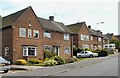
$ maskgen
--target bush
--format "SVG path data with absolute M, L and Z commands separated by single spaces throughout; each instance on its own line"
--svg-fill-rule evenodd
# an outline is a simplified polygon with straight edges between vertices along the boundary
M 78 55 L 76 54 L 80 52 L 84 50 L 76 47 L 74 47 L 73 50 L 73 55 L 76 56 Z
M 34 64 L 39 64 L 40 62 L 41 61 L 34 58 L 33 58 L 29 60 L 29 63 Z
M 15 64 L 18 65 L 26 65 L 27 63 L 28 62 L 24 59 L 18 59 Z
M 54 56 L 50 59 L 53 59 L 58 62 L 58 65 L 65 64 L 65 59 L 60 56 Z
M 44 58 L 50 58 L 57 55 L 56 53 L 45 50 L 44 51 Z
M 50 59 L 48 60 L 47 60 L 44 62 L 45 66 L 53 66 L 58 64 L 57 61 L 53 60 L 55 59 Z

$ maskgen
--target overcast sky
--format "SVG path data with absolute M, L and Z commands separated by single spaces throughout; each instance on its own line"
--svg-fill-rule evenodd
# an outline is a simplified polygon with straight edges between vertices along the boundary
M 72 24 L 74 23 L 81 22 L 85 21 L 87 25 L 92 25 L 90 26 L 94 29 L 103 31 L 104 34 L 109 32 L 110 33 L 114 33 L 116 36 L 118 33 L 118 1 L 120 0 L 0 0 L 0 13 L 2 16 L 6 16 L 10 14 L 25 8 L 29 6 L 33 6 L 32 7 L 34 11 L 37 15 L 37 16 L 42 17 L 48 19 L 49 16 L 51 15 L 55 15 L 55 21 L 63 22 L 66 25 Z M 104 22 L 104 24 L 96 24 L 100 22 Z

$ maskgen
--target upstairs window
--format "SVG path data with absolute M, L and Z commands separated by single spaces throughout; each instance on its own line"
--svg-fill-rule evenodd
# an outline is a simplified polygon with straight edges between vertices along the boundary
M 101 37 L 98 37 L 98 41 L 101 41 Z
M 39 39 L 39 31 L 37 30 L 33 30 L 33 36 L 35 39 Z
M 84 40 L 84 36 L 85 35 L 81 34 L 81 40 Z
M 91 36 L 91 40 L 93 40 L 93 36 Z
M 44 37 L 51 38 L 51 32 L 47 31 L 44 32 Z
M 20 28 L 19 31 L 19 36 L 22 37 L 26 37 L 26 29 L 24 28 Z
M 69 34 L 64 34 L 64 40 L 69 40 Z
M 32 30 L 30 29 L 28 29 L 28 38 L 31 38 L 32 36 Z

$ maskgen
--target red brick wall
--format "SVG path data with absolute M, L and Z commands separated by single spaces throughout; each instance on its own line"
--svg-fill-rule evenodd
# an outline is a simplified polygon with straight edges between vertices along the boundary
M 79 33 L 78 33 L 78 39 L 79 41 L 78 41 L 79 44 L 78 46 L 79 48 L 82 48 L 82 44 L 86 44 L 89 45 L 90 48 L 90 40 L 89 41 L 83 41 L 83 40 L 81 40 L 81 34 L 90 36 L 90 33 L 87 27 L 84 23 L 83 26 L 80 29 Z M 89 39 L 90 39 L 90 38 Z
M 49 39 L 50 38 L 45 38 L 44 36 L 43 43 L 44 43 L 43 46 L 45 45 L 49 45 L 54 46 L 55 45 L 56 46 L 60 46 L 60 55 L 65 58 L 70 58 L 71 56 L 71 54 L 64 54 L 64 48 L 66 47 L 70 47 L 71 50 L 71 37 L 70 35 L 70 40 L 64 40 L 64 34 L 59 32 L 53 32 L 52 30 L 51 34 L 51 38 Z
M 2 30 L 2 56 L 8 60 L 12 61 L 13 59 L 13 52 L 12 54 L 13 50 L 13 31 L 12 27 L 8 27 L 3 29 Z M 5 47 L 9 47 L 8 56 L 5 56 L 5 52 L 4 54 L 5 50 L 4 51 Z
M 13 35 L 14 33 L 13 38 L 13 51 L 14 49 L 13 54 L 14 58 L 13 56 L 13 62 L 14 62 L 18 59 L 23 58 L 27 58 L 22 56 L 24 55 L 23 54 L 22 45 L 33 45 L 37 46 L 37 56 L 33 58 L 42 59 L 43 57 L 43 50 L 42 43 L 43 31 L 41 26 L 38 20 L 31 9 L 30 7 L 29 9 L 26 9 L 28 10 L 23 13 L 25 14 L 21 14 L 23 15 L 14 23 L 13 28 Z M 26 34 L 27 33 L 25 38 L 21 37 L 19 37 L 19 28 L 20 28 L 22 27 L 26 28 Z M 39 30 L 39 39 L 34 39 L 33 36 L 33 30 Z M 32 38 L 28 38 L 27 35 L 28 37 L 28 31 L 27 29 L 32 29 Z M 31 26 L 29 26 L 29 21 L 31 21 Z M 32 58 L 30 57 L 26 57 L 28 58 L 26 59 Z

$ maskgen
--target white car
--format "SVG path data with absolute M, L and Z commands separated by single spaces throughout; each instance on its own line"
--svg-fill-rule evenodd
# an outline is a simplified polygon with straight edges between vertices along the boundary
M 10 61 L 5 60 L 5 59 L 0 56 L 0 71 L 4 71 L 4 73 L 7 73 L 9 71 L 10 67 L 9 64 L 10 66 Z
M 98 55 L 98 53 L 94 53 L 90 51 L 82 51 L 79 53 L 77 53 L 77 57 L 79 58 L 84 57 L 97 57 Z

